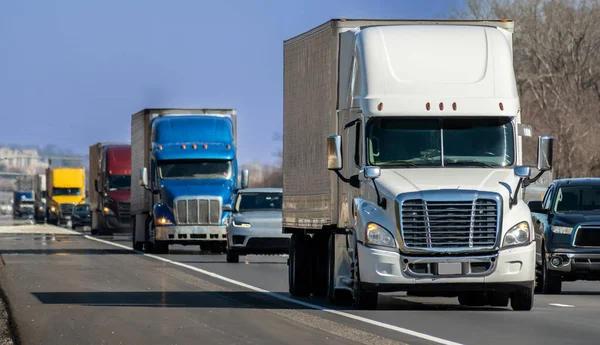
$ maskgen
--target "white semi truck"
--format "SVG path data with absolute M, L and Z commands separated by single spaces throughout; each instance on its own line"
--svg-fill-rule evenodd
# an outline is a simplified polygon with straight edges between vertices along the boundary
M 532 309 L 535 280 L 535 250 L 530 210 L 522 200 L 522 187 L 535 181 L 542 173 L 532 177 L 531 168 L 522 165 L 522 136 L 531 136 L 531 128 L 522 124 L 512 57 L 513 21 L 332 20 L 284 42 L 284 71 L 283 232 L 292 234 L 289 261 L 289 291 L 294 296 L 322 295 L 335 304 L 353 302 L 360 309 L 377 308 L 378 292 L 406 291 L 412 295 L 431 296 L 456 296 L 464 306 L 511 306 L 515 311 Z M 541 173 L 552 167 L 552 137 L 539 137 L 537 167 Z

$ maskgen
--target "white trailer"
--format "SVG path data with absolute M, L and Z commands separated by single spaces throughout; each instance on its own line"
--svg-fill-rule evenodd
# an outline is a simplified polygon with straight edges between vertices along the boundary
M 353 301 L 358 308 L 376 308 L 379 291 L 406 291 L 415 295 L 458 296 L 461 304 L 507 306 L 510 298 L 512 309 L 527 310 L 532 308 L 535 274 L 535 250 L 530 210 L 521 199 L 521 184 L 536 180 L 529 167 L 522 166 L 521 135 L 531 135 L 530 128 L 521 124 L 520 107 L 512 61 L 513 21 L 332 20 L 284 42 L 283 233 L 292 233 L 289 264 L 289 290 L 293 296 L 322 295 L 337 303 Z M 552 137 L 539 137 L 538 167 L 542 172 L 552 168 Z

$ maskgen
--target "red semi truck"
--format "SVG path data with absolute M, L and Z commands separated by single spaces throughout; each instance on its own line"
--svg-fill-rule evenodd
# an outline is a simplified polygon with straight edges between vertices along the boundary
M 91 146 L 89 152 L 90 161 L 89 184 L 92 190 L 90 194 L 90 205 L 92 217 L 92 234 L 131 233 L 130 201 L 131 179 L 131 144 L 115 143 L 98 143 Z

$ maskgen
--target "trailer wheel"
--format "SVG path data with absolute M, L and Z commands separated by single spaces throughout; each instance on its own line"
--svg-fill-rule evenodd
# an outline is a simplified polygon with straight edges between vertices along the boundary
M 289 293 L 295 297 L 306 297 L 310 295 L 311 291 L 311 275 L 312 257 L 311 238 L 307 235 L 294 233 L 291 238 L 290 245 L 288 276 L 289 280 Z

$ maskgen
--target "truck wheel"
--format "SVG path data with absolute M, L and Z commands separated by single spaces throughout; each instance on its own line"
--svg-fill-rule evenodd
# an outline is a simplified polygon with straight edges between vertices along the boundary
M 341 289 L 335 289 L 335 279 L 336 281 L 334 266 L 335 268 L 335 235 L 331 234 L 329 238 L 328 245 L 328 260 L 327 265 L 328 271 L 328 292 L 327 296 L 330 303 L 334 305 L 347 306 L 352 304 L 352 294 L 349 290 Z
M 356 257 L 355 264 L 354 291 L 354 306 L 359 309 L 364 310 L 368 310 L 377 309 L 378 299 L 378 291 L 370 291 L 363 288 L 360 278 L 360 269 L 358 253 L 356 246 L 355 247 L 355 253 Z
M 142 251 L 144 243 L 142 242 L 138 242 L 136 238 L 136 228 L 135 217 L 132 217 L 132 239 L 133 249 L 137 251 Z
M 545 251 L 546 250 L 542 249 L 542 292 L 545 294 L 560 294 L 562 289 L 562 283 L 560 275 L 553 272 L 548 269 L 547 264 L 545 257 Z
M 292 235 L 290 243 L 289 266 L 288 270 L 289 292 L 293 297 L 306 297 L 310 295 L 311 291 L 311 268 L 312 264 L 311 239 L 308 235 L 296 233 Z
M 226 254 L 226 259 L 228 263 L 239 263 L 239 254 L 231 252 L 232 251 L 227 251 Z
M 511 298 L 511 306 L 513 310 L 518 311 L 528 311 L 532 309 L 534 302 L 534 281 L 531 287 L 520 288 L 514 292 Z
M 328 296 L 328 265 L 329 257 L 328 253 L 329 247 L 329 240 L 330 236 L 328 232 L 325 234 L 315 234 L 312 238 L 314 252 L 312 272 L 313 272 L 312 281 L 312 292 L 314 296 L 323 297 Z
M 151 254 L 155 253 L 155 249 L 154 242 L 150 241 L 150 229 L 152 225 L 151 220 L 147 220 L 146 223 L 145 230 L 144 251 Z
M 484 292 L 467 292 L 459 294 L 458 299 L 459 303 L 463 306 L 480 307 L 485 305 L 486 303 L 486 296 Z

